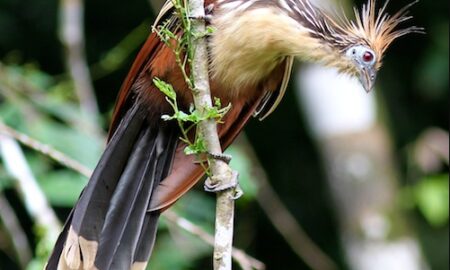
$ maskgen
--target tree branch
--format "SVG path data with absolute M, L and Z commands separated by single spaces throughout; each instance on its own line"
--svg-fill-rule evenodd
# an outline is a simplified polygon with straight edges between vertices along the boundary
M 234 211 L 235 189 L 231 188 L 217 193 L 214 254 L 214 260 L 213 264 L 215 270 L 230 270 L 231 268 Z M 193 43 L 194 53 L 192 66 L 192 70 L 195 86 L 193 92 L 195 108 L 203 115 L 212 106 L 212 102 L 209 85 L 208 68 L 208 57 L 206 39 L 193 37 Z M 217 131 L 217 125 L 215 119 L 207 119 L 199 123 L 198 128 L 199 135 L 204 139 L 207 151 L 215 155 L 221 155 L 222 151 Z M 233 186 L 233 173 L 228 164 L 221 160 L 208 157 L 208 161 L 211 174 L 210 179 L 217 184 L 224 186 Z M 193 18 L 192 23 L 193 33 L 206 33 L 205 22 L 199 18 L 205 18 L 204 0 L 191 0 L 189 3 L 190 17 Z
M 66 167 L 78 172 L 83 175 L 89 178 L 92 172 L 91 170 L 79 162 L 75 160 L 68 157 L 64 153 L 60 152 L 48 145 L 40 142 L 32 138 L 25 134 L 19 132 L 6 125 L 0 121 L 0 132 L 4 133 L 30 148 L 47 156 Z

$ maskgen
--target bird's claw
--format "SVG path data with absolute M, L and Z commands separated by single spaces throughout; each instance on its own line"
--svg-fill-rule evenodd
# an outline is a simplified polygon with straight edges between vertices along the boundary
M 229 164 L 232 158 L 232 156 L 227 154 L 219 153 L 221 154 L 216 153 L 212 153 L 208 152 L 208 156 L 214 159 L 223 161 L 224 162 L 228 164 Z
M 243 192 L 238 183 L 238 176 L 239 176 L 238 172 L 233 170 L 232 172 L 231 170 L 231 181 L 226 181 L 225 185 L 224 180 L 227 175 L 215 176 L 210 177 L 205 180 L 204 187 L 205 191 L 209 192 L 213 192 L 215 193 L 224 191 L 230 189 L 235 189 L 235 194 L 233 195 L 233 199 L 236 199 L 240 197 L 243 193 Z
M 244 193 L 242 189 L 239 184 L 239 182 L 235 188 L 234 193 L 232 197 L 233 200 L 236 200 L 240 198 Z
M 192 20 L 198 20 L 203 21 L 208 24 L 210 24 L 212 20 L 212 15 L 206 15 L 202 16 L 189 16 L 189 19 Z

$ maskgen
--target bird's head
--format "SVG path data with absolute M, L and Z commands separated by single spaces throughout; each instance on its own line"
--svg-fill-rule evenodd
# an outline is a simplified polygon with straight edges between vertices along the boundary
M 319 27 L 322 33 L 322 37 L 334 48 L 337 53 L 339 60 L 330 61 L 330 64 L 340 69 L 340 71 L 358 77 L 364 89 L 368 92 L 373 88 L 378 72 L 382 65 L 383 56 L 387 49 L 394 40 L 409 33 L 422 33 L 424 29 L 413 26 L 408 28 L 398 29 L 399 24 L 411 18 L 408 14 L 408 10 L 416 1 L 406 6 L 393 15 L 390 15 L 385 12 L 388 1 L 377 11 L 375 5 L 375 0 L 368 0 L 367 4 L 363 6 L 361 10 L 355 9 L 355 20 L 350 20 L 345 17 L 336 18 L 328 15 L 322 12 L 323 17 L 322 22 Z
M 408 8 L 416 2 L 411 3 L 392 15 L 386 13 L 387 0 L 381 8 L 377 8 L 375 4 L 376 0 L 371 0 L 359 10 L 355 8 L 355 20 L 350 20 L 344 16 L 333 16 L 312 4 L 310 0 L 217 0 L 218 6 L 216 15 L 212 21 L 216 30 L 210 44 L 213 57 L 212 64 L 213 74 L 227 84 L 235 84 L 237 89 L 242 88 L 242 81 L 249 81 L 253 83 L 265 77 L 279 62 L 281 56 L 296 56 L 300 61 L 318 63 L 338 68 L 339 72 L 358 77 L 367 92 L 373 88 L 377 73 L 381 66 L 384 53 L 393 41 L 403 35 L 414 32 L 420 32 L 424 30 L 417 27 L 399 28 L 400 24 L 411 18 L 408 14 Z
M 348 48 L 345 52 L 345 58 L 347 58 L 347 65 L 348 73 L 355 74 L 358 76 L 359 80 L 366 91 L 369 92 L 373 87 L 375 82 L 378 69 L 377 65 L 381 65 L 381 62 L 378 62 L 377 55 L 373 49 L 368 46 L 360 45 L 356 45 Z

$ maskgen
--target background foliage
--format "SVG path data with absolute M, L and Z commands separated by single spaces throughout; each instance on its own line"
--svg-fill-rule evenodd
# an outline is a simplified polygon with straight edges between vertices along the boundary
M 58 39 L 58 2 L 54 0 L 0 0 L 0 119 L 10 126 L 54 147 L 93 169 L 104 146 L 104 138 L 117 92 L 140 45 L 147 37 L 154 14 L 145 0 L 115 1 L 86 1 L 85 17 L 86 53 L 101 111 L 103 134 L 94 133 L 84 124 L 89 121 L 80 111 L 73 85 L 64 66 L 64 50 Z M 425 27 L 427 35 L 403 38 L 390 49 L 379 77 L 378 99 L 386 123 L 389 127 L 394 144 L 395 159 L 398 164 L 403 194 L 398 200 L 421 243 L 424 254 L 432 269 L 448 269 L 448 163 L 428 174 L 415 164 L 413 150 L 423 137 L 424 131 L 436 127 L 448 131 L 448 61 L 449 55 L 448 24 L 448 2 L 443 0 L 422 1 L 413 8 L 414 24 Z M 289 90 L 279 109 L 263 123 L 253 121 L 245 131 L 275 190 L 312 239 L 345 270 L 346 264 L 339 239 L 335 214 L 330 198 L 317 148 L 295 101 L 294 92 Z M 289 247 L 270 222 L 256 202 L 257 184 L 251 180 L 253 167 L 240 148 L 232 148 L 235 165 L 240 172 L 246 196 L 238 202 L 235 244 L 266 263 L 269 269 L 306 269 L 305 265 Z M 209 269 L 211 248 L 196 238 L 176 228 L 168 222 L 163 222 L 153 260 L 153 269 Z M 44 156 L 25 148 L 27 160 L 52 206 L 61 220 L 65 218 L 87 179 Z M 11 178 L 0 163 L 0 192 L 13 208 L 27 237 L 34 261 L 27 269 L 38 268 L 48 254 L 48 247 L 39 246 L 41 238 L 32 218 L 28 214 Z M 214 198 L 197 188 L 175 206 L 177 211 L 208 231 L 213 230 Z M 11 243 L 11 237 L 3 228 L 4 222 L 0 222 L 0 269 L 22 269 Z M 405 1 L 392 1 L 390 8 L 396 11 Z M 292 175 L 301 175 L 301 181 L 292 181 Z

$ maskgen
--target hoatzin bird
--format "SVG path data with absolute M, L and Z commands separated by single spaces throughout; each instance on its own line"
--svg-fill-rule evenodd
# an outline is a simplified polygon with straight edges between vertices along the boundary
M 179 107 L 187 111 L 192 101 L 191 94 L 176 63 L 173 51 L 162 42 L 156 33 L 151 33 L 138 55 L 120 90 L 110 130 L 109 142 L 91 178 L 69 216 L 46 267 L 51 270 L 58 269 L 144 269 L 150 256 L 155 240 L 158 219 L 161 212 L 171 205 L 193 186 L 204 174 L 203 168 L 195 162 L 195 157 L 185 155 L 179 139 L 179 129 L 173 123 L 161 120 L 161 115 L 172 113 L 170 105 L 165 101 L 165 96 L 153 85 L 153 78 L 157 77 L 173 85 L 177 92 Z M 354 21 L 329 15 L 306 0 L 205 0 L 206 21 L 216 30 L 208 37 L 210 72 L 210 83 L 212 95 L 221 99 L 223 104 L 231 103 L 232 107 L 219 127 L 219 135 L 223 149 L 230 145 L 252 115 L 262 120 L 277 107 L 286 89 L 294 58 L 307 62 L 313 62 L 337 68 L 340 72 L 358 77 L 366 91 L 371 91 L 386 49 L 395 39 L 408 33 L 422 31 L 416 27 L 397 29 L 398 25 L 408 19 L 408 6 L 391 16 L 385 12 L 386 4 L 379 9 L 375 7 L 375 0 L 371 0 L 358 12 Z M 174 30 L 181 31 L 172 4 L 169 0 L 163 7 L 154 25 L 166 22 Z

